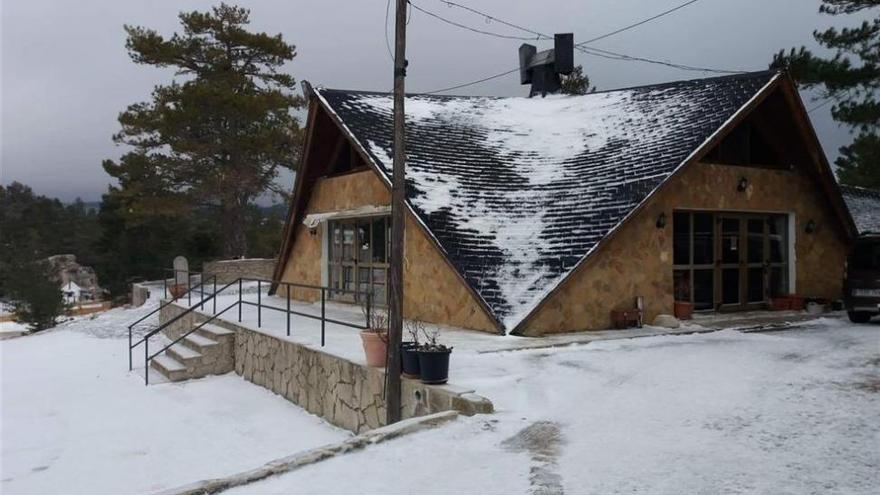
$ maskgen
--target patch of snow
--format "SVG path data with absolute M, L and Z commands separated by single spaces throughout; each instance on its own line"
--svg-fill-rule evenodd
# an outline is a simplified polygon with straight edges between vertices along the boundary
M 144 386 L 142 370 L 127 372 L 127 325 L 157 306 L 153 299 L 145 307 L 127 310 L 118 308 L 93 317 L 79 317 L 52 329 L 32 335 L 0 342 L 0 440 L 0 464 L 3 468 L 0 489 L 4 495 L 66 493 L 114 494 L 125 493 L 150 493 L 197 480 L 238 472 L 299 451 L 349 438 L 351 433 L 332 426 L 281 397 L 230 374 L 171 384 Z
M 831 318 L 788 331 L 768 334 L 744 334 L 735 331 L 602 342 L 583 346 L 475 355 L 451 354 L 456 385 L 474 388 L 494 402 L 497 414 L 463 418 L 442 428 L 423 432 L 227 492 L 231 495 L 259 495 L 353 493 L 410 494 L 416 485 L 421 495 L 456 493 L 504 494 L 547 493 L 546 486 L 561 487 L 560 493 L 642 494 L 721 493 L 816 493 L 866 495 L 876 493 L 880 430 L 880 325 L 853 325 Z M 527 447 L 539 455 L 508 448 L 531 430 L 545 431 L 544 425 L 555 425 L 555 443 L 532 437 Z

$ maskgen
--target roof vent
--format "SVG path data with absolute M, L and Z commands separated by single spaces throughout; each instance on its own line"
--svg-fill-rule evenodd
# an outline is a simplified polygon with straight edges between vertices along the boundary
M 528 44 L 521 45 L 519 49 L 520 71 L 521 84 L 531 84 L 530 97 L 539 94 L 543 96 L 549 93 L 557 93 L 561 88 L 560 74 L 569 74 L 573 71 L 574 65 L 573 50 L 574 52 L 573 33 L 554 34 L 554 49 L 538 52 L 535 46 Z

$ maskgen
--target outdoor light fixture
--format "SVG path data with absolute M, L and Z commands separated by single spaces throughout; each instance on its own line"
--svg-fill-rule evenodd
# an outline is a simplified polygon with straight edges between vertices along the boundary
M 811 218 L 807 223 L 805 227 L 805 232 L 809 234 L 811 234 L 815 232 L 817 226 L 815 221 Z
M 310 236 L 314 237 L 317 233 L 317 227 L 312 227 L 308 229 Z
M 656 227 L 659 229 L 663 229 L 666 225 L 666 217 L 665 212 L 659 215 L 656 221 Z
M 743 177 L 739 180 L 737 187 L 738 192 L 742 192 L 746 190 L 749 184 L 749 182 L 747 178 Z

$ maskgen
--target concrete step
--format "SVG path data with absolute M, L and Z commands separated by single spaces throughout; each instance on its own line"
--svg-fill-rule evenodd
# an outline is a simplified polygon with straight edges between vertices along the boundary
M 220 342 L 220 341 L 233 339 L 235 332 L 219 326 L 209 323 L 196 330 L 195 334 Z
M 183 338 L 182 342 L 184 346 L 189 348 L 202 354 L 204 354 L 212 349 L 217 347 L 220 344 L 215 340 L 193 333 Z
M 151 367 L 158 371 L 170 381 L 181 381 L 189 378 L 186 366 L 165 354 L 154 357 L 151 361 Z
M 197 351 L 178 343 L 170 347 L 166 352 L 170 357 L 187 366 L 196 362 L 202 359 L 203 355 Z

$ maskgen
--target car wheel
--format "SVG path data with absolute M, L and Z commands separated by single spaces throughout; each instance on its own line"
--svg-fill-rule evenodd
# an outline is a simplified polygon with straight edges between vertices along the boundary
M 850 321 L 854 323 L 868 323 L 872 317 L 871 313 L 865 312 L 859 312 L 850 311 L 848 314 Z

